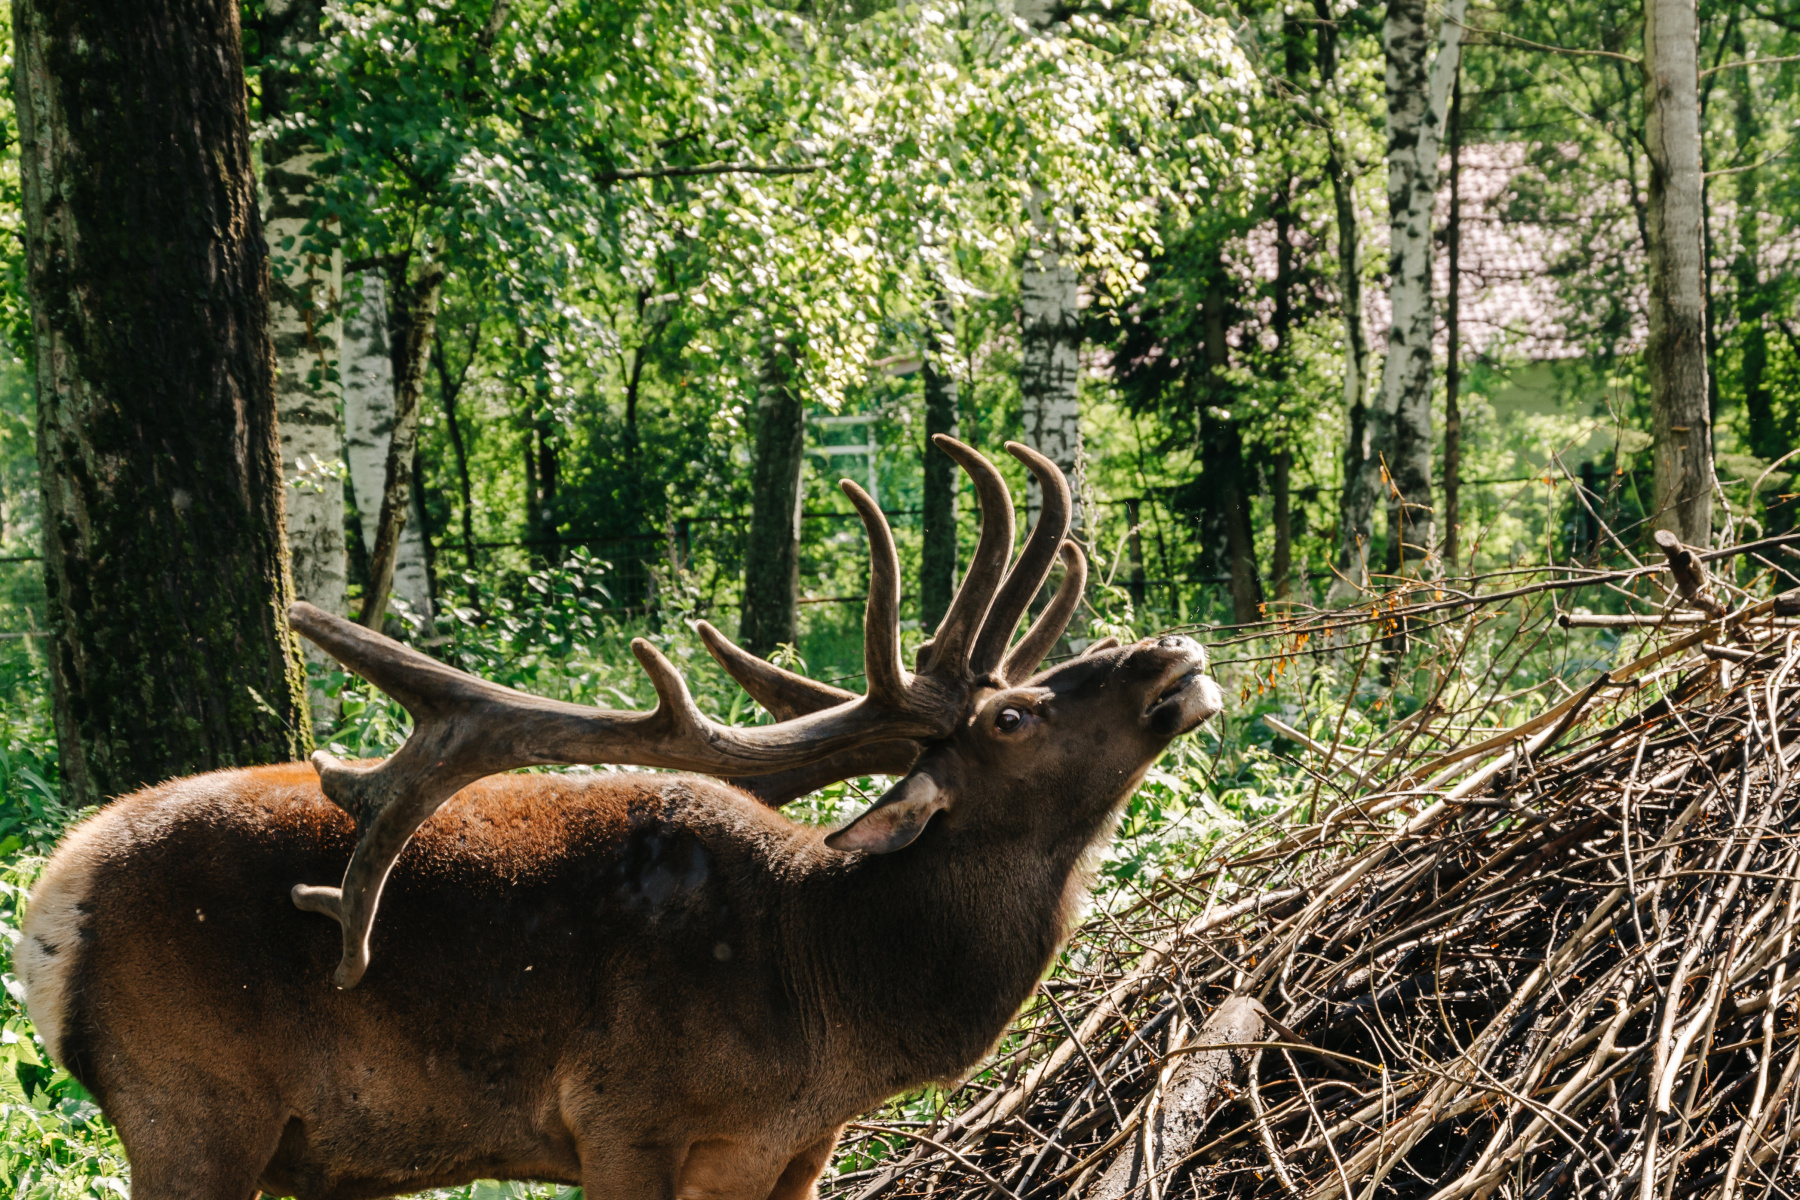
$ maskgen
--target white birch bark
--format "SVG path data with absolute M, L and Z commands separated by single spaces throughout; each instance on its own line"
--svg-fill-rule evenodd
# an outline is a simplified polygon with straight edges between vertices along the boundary
M 316 177 L 317 154 L 308 150 L 267 166 L 264 173 L 265 231 L 270 249 L 270 321 L 276 367 L 275 394 L 283 467 L 286 537 L 296 598 L 340 616 L 346 609 L 346 551 L 343 528 L 344 504 L 339 368 L 341 257 L 307 252 L 305 227 L 313 218 L 310 196 Z M 332 670 L 336 663 L 323 650 L 301 639 L 308 665 L 316 670 Z M 320 692 L 310 695 L 316 715 L 333 719 L 335 706 Z
M 1070 527 L 1077 532 L 1084 527 L 1081 479 L 1081 435 L 1078 387 L 1081 336 L 1078 321 L 1078 278 L 1073 267 L 1062 260 L 1043 207 L 1049 197 L 1033 189 L 1031 238 L 1021 271 L 1021 326 L 1022 356 L 1020 382 L 1023 405 L 1023 442 L 1048 458 L 1065 472 L 1075 495 Z M 1053 0 L 1014 0 L 1014 13 L 1035 29 L 1047 27 L 1053 14 Z M 1041 491 L 1033 477 L 1027 486 L 1027 525 L 1034 524 L 1042 505 Z
M 361 275 L 361 296 L 349 303 L 343 331 L 342 371 L 345 422 L 344 445 L 365 548 L 371 554 L 377 542 L 389 444 L 395 421 L 396 395 L 387 319 L 385 281 L 379 271 L 368 271 Z M 394 571 L 393 594 L 399 596 L 417 617 L 431 620 L 430 591 L 423 545 L 417 521 L 408 521 L 402 531 Z
M 316 194 L 319 154 L 284 119 L 294 117 L 298 76 L 293 66 L 319 35 L 323 7 L 318 0 L 271 0 L 265 7 L 266 30 L 274 33 L 273 56 L 262 77 L 263 116 L 279 131 L 263 143 L 263 218 L 270 255 L 270 323 L 276 370 L 275 395 L 283 468 L 286 541 L 295 596 L 336 615 L 345 612 L 347 560 L 344 532 L 341 390 L 338 382 L 342 259 L 337 251 L 322 254 L 306 245 L 318 241 Z M 336 721 L 336 701 L 315 689 L 308 695 L 315 720 Z M 326 652 L 301 638 L 302 649 L 312 674 L 337 666 Z
M 1082 528 L 1080 475 L 1081 463 L 1081 428 L 1078 386 L 1080 338 L 1077 307 L 1078 283 L 1076 272 L 1038 239 L 1034 239 L 1042 253 L 1036 261 L 1028 257 L 1021 272 L 1022 356 L 1020 385 L 1023 403 L 1023 441 L 1055 463 L 1069 479 L 1076 495 L 1071 528 Z M 1035 522 L 1043 499 L 1034 477 L 1028 486 L 1027 522 Z
M 1654 435 L 1655 527 L 1672 530 L 1684 543 L 1706 546 L 1712 534 L 1713 450 L 1708 398 L 1703 271 L 1702 186 L 1698 93 L 1697 16 L 1694 0 L 1647 0 L 1645 7 L 1646 136 L 1651 164 L 1646 232 L 1649 270 L 1648 339 L 1646 347 Z
M 1390 537 L 1402 536 L 1402 571 L 1434 554 L 1435 529 L 1431 481 L 1433 440 L 1431 410 L 1435 308 L 1431 291 L 1433 220 L 1440 144 L 1460 50 L 1467 0 L 1450 0 L 1436 40 L 1430 34 L 1425 0 L 1391 0 L 1383 30 L 1387 67 L 1391 325 L 1384 364 L 1375 443 L 1384 452 L 1392 484 L 1399 495 L 1402 530 L 1390 530 Z

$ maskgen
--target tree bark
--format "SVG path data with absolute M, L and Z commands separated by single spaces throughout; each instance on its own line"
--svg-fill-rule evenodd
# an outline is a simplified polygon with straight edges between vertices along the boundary
M 1432 292 L 1432 245 L 1438 154 L 1451 84 L 1457 69 L 1467 0 L 1450 0 L 1437 39 L 1431 38 L 1425 0 L 1390 0 L 1384 25 L 1388 135 L 1391 323 L 1383 372 L 1376 443 L 1383 449 L 1394 496 L 1389 538 L 1398 540 L 1400 571 L 1411 573 L 1434 553 L 1431 414 L 1434 311 Z
M 1644 10 L 1646 137 L 1650 167 L 1648 195 L 1649 328 L 1645 354 L 1652 410 L 1655 495 L 1654 528 L 1672 530 L 1685 544 L 1706 546 L 1712 535 L 1713 452 L 1707 378 L 1701 201 L 1702 183 L 1698 95 L 1698 25 L 1694 0 L 1646 0 Z
M 934 630 L 947 611 L 955 590 L 958 551 L 957 494 L 960 473 L 954 462 L 934 446 L 930 438 L 939 433 L 959 437 L 959 388 L 950 366 L 955 321 L 947 295 L 938 295 L 925 314 L 928 344 L 922 369 L 925 407 L 925 434 L 922 512 L 921 583 L 922 629 Z
M 1761 209 L 1759 168 L 1755 164 L 1755 143 L 1762 130 L 1756 103 L 1753 71 L 1740 69 L 1731 73 L 1734 92 L 1734 122 L 1739 161 L 1751 164 L 1736 175 L 1738 247 L 1733 266 L 1738 321 L 1744 331 L 1741 368 L 1749 447 L 1754 454 L 1771 461 L 1786 452 L 1775 417 L 1772 392 L 1766 377 L 1768 362 L 1766 319 L 1771 306 L 1760 276 Z M 1751 57 L 1739 28 L 1732 57 L 1741 60 Z
M 1459 561 L 1458 538 L 1460 523 L 1460 450 L 1461 423 L 1459 402 L 1461 375 L 1460 348 L 1460 259 L 1462 91 L 1459 66 L 1456 75 L 1449 114 L 1449 140 L 1450 194 L 1446 236 L 1448 276 L 1446 308 L 1445 416 L 1443 483 L 1445 508 L 1444 561 L 1447 567 L 1454 568 Z
M 765 657 L 781 644 L 798 642 L 799 559 L 804 449 L 804 410 L 792 348 L 773 338 L 764 349 L 752 486 L 752 516 L 746 548 L 745 580 L 740 639 L 751 652 Z
M 1167 1060 L 1140 1135 L 1121 1152 L 1087 1194 L 1090 1200 L 1115 1200 L 1171 1194 L 1174 1175 L 1194 1149 L 1208 1120 L 1234 1092 L 1254 1051 L 1237 1047 L 1262 1040 L 1265 1030 L 1264 1008 L 1251 996 L 1237 995 L 1226 998 L 1182 1049 L 1187 1052 Z M 1155 1190 L 1146 1186 L 1153 1177 L 1158 1182 Z
M 271 252 L 271 323 L 276 364 L 276 398 L 286 491 L 286 526 L 295 596 L 337 615 L 346 609 L 347 556 L 344 533 L 343 442 L 339 372 L 341 255 L 319 247 L 321 233 L 315 195 L 319 149 L 279 127 L 264 149 L 264 221 Z M 267 5 L 264 34 L 273 38 L 273 57 L 262 73 L 262 116 L 270 124 L 298 113 L 301 79 L 289 68 L 321 34 L 323 4 L 318 0 L 290 0 Z M 328 653 L 303 639 L 303 652 L 315 673 L 336 668 Z M 315 715 L 336 720 L 336 703 L 320 691 L 308 695 Z
M 372 565 L 380 527 L 382 497 L 386 489 L 387 460 L 395 419 L 396 393 L 385 281 L 380 271 L 368 271 L 361 275 L 361 300 L 350 307 L 343 334 L 343 387 L 345 422 L 345 452 L 363 543 Z M 416 614 L 430 617 L 430 592 L 421 533 L 415 522 L 403 525 L 392 575 L 392 588 Z
M 1270 369 L 1276 382 L 1284 382 L 1288 375 L 1293 319 L 1291 300 L 1293 262 L 1291 197 L 1295 179 L 1288 177 L 1276 198 L 1274 221 L 1276 233 L 1276 277 L 1274 283 L 1272 327 L 1277 340 L 1276 355 Z M 1286 599 L 1291 589 L 1292 556 L 1291 485 L 1292 449 L 1285 445 L 1273 455 L 1271 478 L 1273 541 L 1271 565 L 1272 592 L 1276 599 Z M 1283 31 L 1287 75 L 1290 80 L 1299 79 L 1299 24 L 1291 19 L 1284 22 Z
M 1224 517 L 1234 620 L 1241 624 L 1260 620 L 1264 596 L 1256 562 L 1248 468 L 1244 458 L 1242 438 L 1235 416 L 1220 420 L 1204 416 L 1199 424 L 1203 434 L 1202 463 L 1204 472 L 1217 481 L 1217 501 Z M 1213 407 L 1228 408 L 1222 373 L 1229 364 L 1224 262 L 1215 255 L 1203 296 L 1204 352 Z
M 1291 509 L 1291 475 L 1293 456 L 1291 449 L 1284 448 L 1275 454 L 1272 465 L 1271 482 L 1273 541 L 1271 565 L 1272 590 L 1276 599 L 1287 599 L 1292 589 L 1292 561 L 1293 529 Z
M 403 370 L 395 392 L 393 421 L 388 440 L 379 522 L 370 555 L 370 578 L 358 621 L 368 628 L 381 629 L 393 583 L 404 529 L 417 526 L 408 520 L 413 504 L 413 468 L 426 364 L 445 273 L 443 263 L 430 259 L 422 265 L 418 279 L 408 284 L 403 279 L 404 267 L 396 273 L 404 308 L 404 334 L 398 358 Z M 419 560 L 424 583 L 415 613 L 431 626 L 429 574 L 424 571 L 423 530 L 419 530 L 421 552 Z
M 64 799 L 90 805 L 151 782 L 213 768 L 292 759 L 309 747 L 302 659 L 282 614 L 293 593 L 284 547 L 281 457 L 276 422 L 266 249 L 257 209 L 237 5 L 223 0 L 95 0 L 77 5 L 21 0 L 14 6 L 15 78 L 35 369 L 54 704 Z
M 1023 407 L 1023 441 L 1056 464 L 1074 485 L 1078 483 L 1081 454 L 1081 427 L 1078 383 L 1081 336 L 1078 321 L 1078 277 L 1073 267 L 1065 264 L 1042 235 L 1032 241 L 1038 257 L 1027 256 L 1021 272 L 1021 395 Z M 1027 486 L 1027 525 L 1035 523 L 1043 498 L 1034 476 Z M 1082 529 L 1081 492 L 1076 485 L 1071 529 Z
M 466 440 L 463 435 L 457 405 L 469 368 L 473 361 L 476 336 L 471 336 L 470 355 L 461 371 L 453 374 L 449 369 L 447 356 L 441 337 L 434 337 L 432 361 L 438 375 L 440 397 L 457 471 L 460 506 L 459 512 L 465 570 L 472 572 L 475 568 L 472 483 Z M 478 593 L 471 592 L 471 607 L 478 607 Z
M 1031 201 L 1032 233 L 1021 269 L 1021 355 L 1020 386 L 1023 405 L 1023 441 L 1056 464 L 1068 478 L 1074 491 L 1071 532 L 1085 528 L 1080 482 L 1081 434 L 1078 385 L 1081 338 L 1078 308 L 1079 282 L 1074 267 L 1064 261 L 1043 208 L 1047 196 L 1036 188 Z M 1013 0 L 1016 17 L 1040 32 L 1050 24 L 1057 8 L 1053 0 Z M 1035 525 L 1043 498 L 1034 476 L 1027 481 L 1027 526 Z
M 1339 504 L 1337 574 L 1327 594 L 1337 604 L 1356 597 L 1369 581 L 1368 560 L 1373 534 L 1373 508 L 1379 489 L 1378 461 L 1372 444 L 1368 408 L 1368 344 L 1364 322 L 1359 229 L 1354 200 L 1354 175 L 1349 155 L 1333 120 L 1334 114 L 1327 114 L 1324 130 L 1327 152 L 1326 172 L 1331 185 L 1334 202 L 1340 294 L 1345 340 L 1343 383 L 1345 430 L 1342 458 L 1342 487 Z M 1321 94 L 1329 93 L 1335 83 L 1338 57 L 1336 21 L 1329 0 L 1314 0 Z

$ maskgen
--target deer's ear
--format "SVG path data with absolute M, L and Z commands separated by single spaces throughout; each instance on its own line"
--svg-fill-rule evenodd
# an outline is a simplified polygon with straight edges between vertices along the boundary
M 894 786 L 860 816 L 825 839 L 828 846 L 838 850 L 884 854 L 902 849 L 918 837 L 933 814 L 947 806 L 949 794 L 926 772 L 916 771 Z

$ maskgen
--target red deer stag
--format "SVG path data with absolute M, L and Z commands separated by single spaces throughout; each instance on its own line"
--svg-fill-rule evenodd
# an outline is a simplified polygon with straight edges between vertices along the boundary
M 727 670 L 780 719 L 771 726 L 730 729 L 700 715 L 675 669 L 643 641 L 633 644 L 661 699 L 650 715 L 546 702 L 482 682 L 302 604 L 291 623 L 404 704 L 416 721 L 405 747 L 378 767 L 332 763 L 224 771 L 154 787 L 115 802 L 67 836 L 34 891 L 17 956 L 32 1015 L 51 1050 L 97 1097 L 124 1139 L 137 1200 L 248 1200 L 259 1191 L 316 1200 L 385 1196 L 491 1177 L 579 1183 L 593 1200 L 797 1200 L 810 1195 L 844 1122 L 900 1090 L 963 1073 L 989 1049 L 1049 964 L 1086 889 L 1082 866 L 1141 777 L 1170 741 L 1220 709 L 1199 645 L 1179 636 L 1102 647 L 1033 677 L 1074 610 L 1086 568 L 1067 533 L 1068 485 L 1047 459 L 1011 446 L 1044 485 L 1043 515 L 1011 573 L 1012 505 L 998 471 L 971 448 L 938 439 L 975 481 L 984 521 L 978 547 L 951 609 L 909 673 L 898 659 L 898 562 L 880 510 L 849 482 L 873 549 L 866 629 L 867 694 L 855 697 L 753 659 L 704 624 L 700 631 Z M 879 769 L 905 776 L 858 819 L 830 834 L 784 818 L 771 806 L 821 783 Z M 600 762 L 675 767 L 744 783 L 677 774 L 488 775 L 524 764 Z M 1069 569 L 1058 595 L 1015 647 L 1008 643 L 1060 551 Z

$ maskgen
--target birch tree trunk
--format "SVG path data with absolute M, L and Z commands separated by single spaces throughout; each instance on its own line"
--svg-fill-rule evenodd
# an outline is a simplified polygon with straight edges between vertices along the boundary
M 1451 85 L 1457 70 L 1467 0 L 1450 0 L 1437 38 L 1429 32 L 1426 0 L 1390 0 L 1384 25 L 1388 119 L 1388 190 L 1390 210 L 1390 295 L 1392 318 L 1384 364 L 1376 444 L 1386 450 L 1386 464 L 1395 494 L 1389 538 L 1398 542 L 1400 572 L 1412 573 L 1435 551 L 1434 507 L 1431 486 L 1433 437 L 1431 408 L 1435 317 L 1432 289 L 1433 222 L 1438 176 L 1438 156 Z
M 1684 543 L 1703 546 L 1711 541 L 1714 474 L 1705 346 L 1705 302 L 1703 280 L 1702 185 L 1698 91 L 1698 23 L 1694 0 L 1645 0 L 1646 138 L 1650 163 L 1646 230 L 1649 268 L 1648 340 L 1644 357 L 1649 378 L 1654 442 L 1655 528 L 1672 530 Z
M 1083 528 L 1080 486 L 1081 432 L 1078 385 L 1081 336 L 1078 323 L 1078 276 L 1041 235 L 1035 238 L 1021 271 L 1022 356 L 1020 386 L 1023 408 L 1023 441 L 1056 464 L 1075 487 L 1071 530 Z M 1035 523 L 1042 503 L 1041 491 L 1033 477 L 1027 488 L 1027 524 Z
M 343 440 L 339 370 L 341 256 L 308 246 L 319 234 L 314 198 L 319 151 L 291 133 L 279 132 L 264 146 L 264 221 L 270 249 L 271 292 L 270 319 L 275 354 L 276 398 L 282 452 L 290 565 L 296 597 L 337 615 L 345 612 L 347 563 L 344 533 Z M 296 91 L 302 82 L 284 65 L 297 60 L 320 34 L 324 6 L 317 0 L 289 0 L 268 5 L 265 26 L 275 37 L 275 56 L 262 75 L 263 118 L 272 123 L 296 112 Z M 316 672 L 336 666 L 329 654 L 303 639 L 303 652 Z M 317 690 L 308 696 L 315 714 L 335 720 L 335 702 Z
M 1327 150 L 1327 172 L 1334 200 L 1340 292 L 1345 344 L 1342 394 L 1345 412 L 1345 438 L 1342 456 L 1343 489 L 1340 494 L 1337 574 L 1327 592 L 1332 603 L 1342 603 L 1355 598 L 1368 583 L 1368 556 L 1373 534 L 1373 507 L 1379 488 L 1378 462 L 1373 451 L 1367 403 L 1368 379 L 1368 345 L 1363 310 L 1359 227 L 1354 198 L 1354 174 L 1347 150 L 1337 130 L 1335 111 L 1323 113 Z M 1336 27 L 1329 0 L 1314 0 L 1321 94 L 1330 95 L 1336 85 L 1338 51 Z
M 1067 475 L 1074 492 L 1071 531 L 1084 529 L 1080 481 L 1081 435 L 1078 388 L 1081 336 L 1078 321 L 1078 278 L 1073 267 L 1064 261 L 1043 208 L 1049 197 L 1039 190 L 1032 199 L 1032 235 L 1021 269 L 1021 363 L 1020 386 L 1023 404 L 1023 441 L 1055 463 Z M 1048 26 L 1054 14 L 1054 0 L 1014 0 L 1015 15 L 1039 31 Z M 1043 501 L 1035 477 L 1027 480 L 1027 526 L 1035 523 Z
M 925 431 L 920 592 L 923 630 L 934 630 L 947 611 L 955 590 L 958 549 L 957 492 L 960 472 L 953 461 L 934 446 L 930 438 L 938 432 L 959 438 L 959 386 L 950 364 L 954 343 L 954 316 L 947 296 L 939 293 L 926 314 L 927 334 L 933 344 L 927 346 L 922 370 L 925 406 Z
M 753 467 L 751 523 L 746 547 L 745 584 L 739 639 L 752 652 L 765 657 L 781 644 L 798 642 L 799 553 L 803 494 L 801 479 L 804 462 L 804 410 L 790 346 L 773 337 L 764 349 Z
M 1447 567 L 1455 568 L 1459 555 L 1461 437 L 1460 396 L 1461 371 L 1460 352 L 1460 286 L 1462 89 L 1459 69 L 1454 86 L 1449 116 L 1450 199 L 1446 233 L 1447 267 L 1444 461 L 1443 476 L 1445 519 L 1443 559 Z
M 364 548 L 372 564 L 381 522 L 381 505 L 386 486 L 388 453 L 395 422 L 396 392 L 384 277 L 378 270 L 360 274 L 361 298 L 349 304 L 343 332 L 342 377 L 345 428 L 344 450 Z M 430 588 L 421 533 L 416 523 L 409 521 L 402 528 L 392 574 L 392 589 L 415 613 L 429 621 L 431 615 Z
M 411 518 L 414 508 L 413 479 L 416 456 L 417 432 L 426 365 L 446 268 L 440 261 L 428 259 L 422 266 L 417 281 L 407 284 L 405 265 L 394 267 L 389 290 L 398 292 L 403 315 L 393 323 L 404 325 L 404 333 L 394 362 L 400 371 L 394 394 L 394 415 L 389 435 L 376 539 L 370 551 L 369 582 L 358 620 L 368 628 L 380 630 L 393 584 L 404 530 L 414 528 L 419 535 L 423 606 L 416 610 L 429 631 L 431 624 L 428 560 L 423 548 L 423 532 Z
M 293 759 L 310 745 L 299 646 L 282 617 L 292 595 L 283 536 L 282 471 L 276 424 L 266 248 L 257 209 L 237 4 L 229 0 L 19 0 L 14 7 L 14 59 L 28 288 L 31 296 L 52 681 L 63 798 L 73 806 L 92 804 L 152 782 L 220 767 Z

